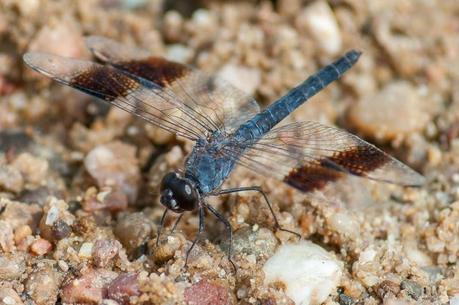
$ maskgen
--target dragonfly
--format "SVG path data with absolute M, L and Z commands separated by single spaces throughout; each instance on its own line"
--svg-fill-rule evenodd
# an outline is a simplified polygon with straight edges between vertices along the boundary
M 197 211 L 199 222 L 197 233 L 186 254 L 185 267 L 189 255 L 205 228 L 205 210 L 209 211 L 224 225 L 229 237 L 228 258 L 235 268 L 232 259 L 232 228 L 230 223 L 218 210 L 208 203 L 207 197 L 248 191 L 257 192 L 261 194 L 273 217 L 276 229 L 298 234 L 283 228 L 279 223 L 266 193 L 260 186 L 225 188 L 221 186 L 238 165 L 267 177 L 273 177 L 304 193 L 317 192 L 349 175 L 406 186 L 419 186 L 425 181 L 423 176 L 371 144 L 343 130 L 311 121 L 277 125 L 296 109 L 328 85 L 338 79 L 358 61 L 361 52 L 354 50 L 348 52 L 334 62 L 322 68 L 262 111 L 254 98 L 219 77 L 161 57 L 154 56 L 145 50 L 127 46 L 105 37 L 91 36 L 86 38 L 87 46 L 98 62 L 63 57 L 39 52 L 26 53 L 23 57 L 25 63 L 33 69 L 61 83 L 77 89 L 137 116 L 158 127 L 194 142 L 194 147 L 185 160 L 183 169 L 170 172 L 163 177 L 160 187 L 160 202 L 165 208 L 158 231 L 157 243 L 168 211 L 179 214 L 178 221 L 186 211 Z

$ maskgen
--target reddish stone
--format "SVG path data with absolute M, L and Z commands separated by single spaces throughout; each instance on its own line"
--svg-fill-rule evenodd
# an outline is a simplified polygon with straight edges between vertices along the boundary
M 116 256 L 121 248 L 121 243 L 115 240 L 110 240 L 100 239 L 102 240 L 97 240 L 94 244 L 93 248 L 92 253 L 94 264 L 98 267 L 105 267 L 109 262 L 111 260 Z
M 107 292 L 108 298 L 115 300 L 122 304 L 129 304 L 130 297 L 140 295 L 139 285 L 137 279 L 137 274 L 133 273 L 126 273 L 118 276 L 108 287 Z
M 186 288 L 184 293 L 185 301 L 190 305 L 231 305 L 231 300 L 230 295 L 228 289 L 224 287 L 217 284 L 211 283 L 206 280 L 202 280 L 199 282 L 194 284 L 190 287 Z
M 30 250 L 33 254 L 38 255 L 43 255 L 49 252 L 52 248 L 52 244 L 48 241 L 45 239 L 39 238 L 38 240 L 34 241 L 31 245 Z
M 117 274 L 111 271 L 103 269 L 99 269 L 97 270 L 90 270 L 84 274 L 82 276 L 71 281 L 62 288 L 61 295 L 63 303 L 69 303 L 73 304 L 77 303 L 90 304 L 100 304 L 106 294 L 105 286 L 116 278 Z

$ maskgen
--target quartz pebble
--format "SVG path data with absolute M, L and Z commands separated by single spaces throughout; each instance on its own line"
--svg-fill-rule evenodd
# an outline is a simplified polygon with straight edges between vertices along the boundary
M 96 180 L 99 187 L 109 186 L 115 189 L 122 191 L 128 198 L 130 202 L 134 202 L 138 194 L 138 184 L 140 180 L 140 174 L 138 162 L 136 155 L 136 149 L 134 146 L 123 143 L 119 141 L 115 141 L 107 144 L 99 145 L 89 152 L 84 161 L 86 169 L 92 177 Z
M 278 244 L 278 242 L 272 231 L 265 228 L 261 228 L 257 230 L 253 230 L 253 228 L 249 226 L 245 226 L 234 232 L 233 241 L 233 249 L 235 253 L 243 253 L 247 255 L 255 255 L 256 257 L 263 256 L 267 257 L 271 256 L 274 252 Z
M 264 264 L 263 269 L 265 276 L 265 285 L 280 282 L 284 284 L 286 293 L 297 305 L 309 305 L 320 304 L 326 300 L 329 294 L 336 290 L 342 275 L 342 263 L 338 261 L 326 251 L 322 248 L 308 241 L 301 241 L 300 243 L 283 245 L 279 247 L 274 255 Z
M 85 193 L 85 198 L 82 203 L 82 206 L 85 211 L 91 212 L 99 210 L 107 210 L 111 212 L 117 212 L 126 209 L 128 206 L 128 199 L 126 195 L 121 191 L 113 190 L 110 188 L 103 189 L 98 194 L 95 188 L 91 188 Z
M 250 94 L 254 94 L 256 89 L 258 88 L 261 82 L 261 75 L 259 70 L 246 67 L 239 65 L 232 64 L 228 64 L 221 68 L 221 70 L 217 73 L 220 77 L 244 92 Z
M 110 261 L 116 256 L 121 248 L 121 244 L 116 240 L 112 240 L 100 239 L 95 242 L 92 251 L 92 256 L 95 267 L 103 267 L 107 266 Z
M 0 280 L 13 280 L 19 278 L 25 271 L 26 266 L 25 265 L 25 257 L 22 255 L 6 255 L 2 254 L 0 257 Z
M 15 251 L 14 234 L 13 229 L 10 223 L 5 220 L 0 220 L 0 250 L 1 250 L 8 253 Z
M 52 24 L 44 26 L 35 36 L 34 40 L 30 42 L 28 50 L 31 51 L 35 51 L 46 52 L 66 57 L 80 58 L 85 56 L 87 53 L 80 27 L 70 15 L 66 15 L 64 19 L 59 22 L 55 22 Z
M 296 22 L 299 29 L 305 29 L 311 34 L 318 44 L 319 47 L 329 55 L 335 55 L 341 50 L 342 40 L 340 30 L 332 10 L 326 1 L 316 1 L 306 7 L 298 16 Z
M 19 171 L 22 175 L 27 187 L 35 188 L 43 184 L 47 175 L 49 166 L 48 162 L 45 160 L 34 156 L 29 153 L 22 153 L 12 162 L 12 166 Z
M 429 115 L 418 102 L 422 100 L 416 88 L 404 81 L 396 81 L 385 86 L 382 90 L 375 94 L 360 99 L 358 103 L 353 104 L 350 110 L 350 120 L 361 132 L 368 136 L 384 140 L 392 140 L 398 137 L 421 131 L 425 126 L 429 119 Z
M 7 200 L 9 199 L 0 198 L 0 205 L 3 205 L 5 207 L 0 216 L 0 220 L 6 220 L 12 228 L 15 229 L 21 226 L 26 225 L 30 226 L 32 230 L 37 227 L 38 222 L 42 211 L 41 208 L 34 204 L 24 204 L 20 202 Z
M 15 168 L 11 166 L 7 165 L 0 165 L 0 189 L 13 192 L 18 193 L 23 190 L 24 182 L 23 178 L 20 172 Z
M 144 214 L 139 212 L 140 213 L 133 213 L 126 216 L 119 220 L 115 228 L 114 232 L 116 236 L 121 243 L 126 249 L 128 253 L 133 254 L 137 248 L 146 242 L 151 235 L 152 231 L 152 224 L 150 220 Z
M 5 287 L 0 287 L 0 305 L 22 305 L 23 303 L 16 291 L 11 288 Z
M 37 270 L 30 274 L 25 285 L 29 295 L 34 301 L 38 305 L 51 305 L 55 304 L 57 300 L 60 282 L 60 278 L 59 273 L 50 266 L 46 264 L 45 266 Z
M 65 201 L 56 199 L 55 197 L 48 197 L 48 199 L 43 207 L 44 213 L 40 221 L 39 226 L 40 230 L 40 234 L 43 238 L 52 242 L 55 242 L 67 237 L 71 234 L 72 230 L 71 226 L 74 222 L 75 216 L 68 211 L 68 205 Z

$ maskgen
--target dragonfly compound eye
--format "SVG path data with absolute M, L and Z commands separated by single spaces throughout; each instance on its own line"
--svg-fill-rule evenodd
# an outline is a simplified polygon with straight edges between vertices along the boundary
M 175 212 L 180 213 L 184 211 L 189 211 L 193 210 L 197 208 L 199 203 L 199 195 L 195 187 L 189 179 L 181 177 L 176 173 L 168 173 L 163 179 L 161 186 L 161 196 L 160 200 L 163 205 L 169 209 Z

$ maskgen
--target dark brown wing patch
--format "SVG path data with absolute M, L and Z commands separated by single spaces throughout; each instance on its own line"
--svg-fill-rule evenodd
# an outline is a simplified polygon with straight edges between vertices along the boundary
M 349 150 L 336 152 L 330 157 L 316 161 L 308 162 L 299 167 L 294 169 L 284 178 L 284 182 L 304 192 L 309 192 L 323 189 L 328 183 L 333 182 L 343 177 L 348 173 L 359 176 L 365 176 L 369 173 L 381 167 L 385 164 L 390 161 L 390 158 L 382 154 L 371 146 L 356 146 Z
M 381 153 L 376 149 L 370 146 L 357 146 L 348 150 L 335 152 L 332 156 L 322 161 L 322 165 L 327 166 L 327 162 L 338 165 L 341 169 L 351 174 L 359 176 L 365 176 L 369 173 L 381 167 L 385 164 L 391 160 L 387 155 Z
M 131 92 L 139 87 L 139 84 L 134 80 L 110 67 L 104 66 L 93 66 L 93 67 L 74 76 L 69 80 L 69 85 L 78 89 L 107 101 L 112 101 L 120 97 L 125 97 Z
M 172 83 L 176 80 L 185 76 L 191 71 L 187 66 L 158 57 L 149 57 L 149 58 L 141 60 L 124 61 L 112 63 L 114 66 L 131 74 L 148 80 L 162 87 L 164 87 Z
M 345 175 L 341 172 L 326 168 L 317 163 L 308 163 L 300 167 L 294 169 L 284 178 L 284 182 L 304 192 L 311 192 L 317 190 L 323 189 L 328 183 L 333 182 L 339 179 Z

